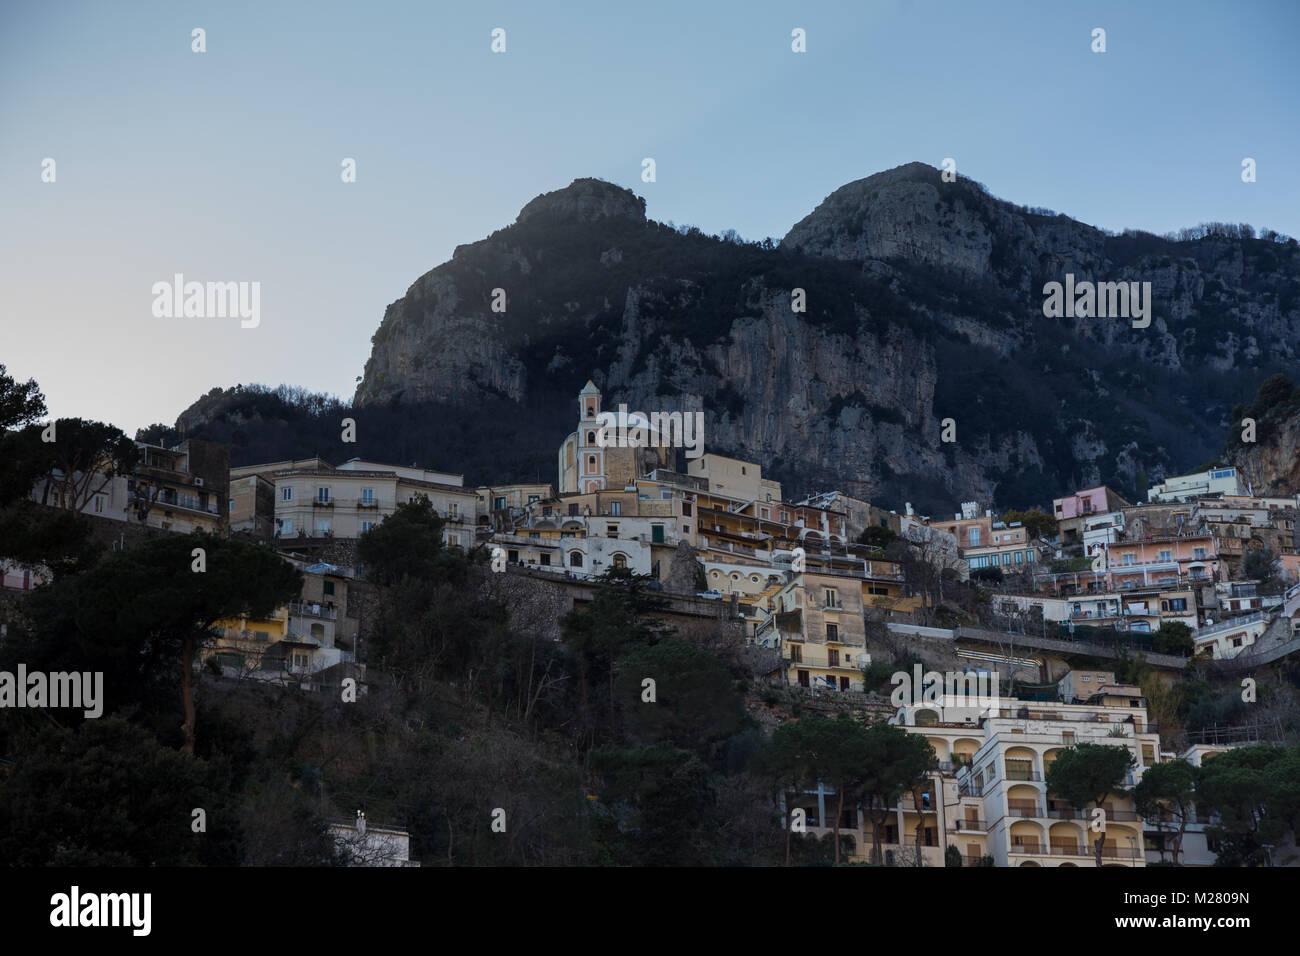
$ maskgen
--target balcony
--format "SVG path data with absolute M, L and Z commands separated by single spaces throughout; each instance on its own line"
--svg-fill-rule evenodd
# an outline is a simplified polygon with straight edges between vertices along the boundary
M 1015 817 L 1040 817 L 1044 815 L 1041 807 L 1033 804 L 1018 804 L 1014 803 L 1008 807 L 1007 815 Z
M 954 828 L 956 832 L 984 832 L 988 829 L 986 821 L 975 819 L 959 819 L 955 821 Z
M 1050 846 L 1050 854 L 1054 856 L 1068 856 L 1085 857 L 1091 855 L 1090 851 L 1083 846 L 1078 844 L 1054 844 Z
M 1036 842 L 1031 843 L 1025 842 L 1013 844 L 1009 849 L 1009 853 L 1013 854 L 1040 855 L 1047 853 L 1044 845 Z
M 1038 771 L 1013 768 L 1007 768 L 1005 775 L 1005 780 L 1013 782 L 1042 782 L 1042 774 Z
M 327 500 L 323 501 L 318 498 L 312 500 L 312 504 L 313 508 L 333 508 L 334 504 L 333 500 Z
M 325 620 L 336 620 L 338 615 L 337 608 L 319 604 L 292 602 L 288 606 L 290 616 L 312 617 Z

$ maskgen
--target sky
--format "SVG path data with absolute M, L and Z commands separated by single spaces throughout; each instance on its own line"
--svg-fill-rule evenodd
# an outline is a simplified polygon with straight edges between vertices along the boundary
M 1300 237 L 1300 56 L 1300 2 L 876 2 L 415 2 L 0 2 L 0 361 L 14 377 L 38 380 L 52 415 L 110 421 L 127 432 L 175 417 L 213 386 L 284 383 L 350 398 L 385 308 L 457 247 L 510 224 L 529 199 L 588 175 L 619 183 L 646 198 L 648 217 L 756 239 L 781 236 L 838 186 L 908 162 L 956 160 L 957 170 L 1010 202 L 1047 207 L 1100 227 L 1164 232 L 1206 221 L 1246 222 Z M 157 315 L 154 285 L 179 273 L 188 281 L 260 283 L 260 321 Z M 1241 181 L 1245 157 L 1256 160 L 1256 182 Z M 640 179 L 645 157 L 656 160 L 655 182 Z M 344 159 L 356 161 L 356 182 L 341 181 Z M 805 31 L 806 53 L 791 50 L 795 28 Z M 505 30 L 505 53 L 491 50 L 496 28 Z M 1105 30 L 1106 52 L 1093 52 L 1096 28 Z M 195 28 L 204 30 L 205 52 L 193 51 Z

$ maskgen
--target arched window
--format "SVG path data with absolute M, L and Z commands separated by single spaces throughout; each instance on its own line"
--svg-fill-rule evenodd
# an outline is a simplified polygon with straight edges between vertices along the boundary
M 613 566 L 616 568 L 625 569 L 627 566 L 626 556 L 621 553 L 617 553 L 613 555 Z
M 927 709 L 921 709 L 916 711 L 915 716 L 915 726 L 935 726 L 939 723 L 938 715 L 935 711 Z
M 575 550 L 570 552 L 570 565 L 574 567 L 579 567 L 583 566 L 583 554 L 579 551 Z
M 589 466 L 589 471 L 593 473 L 596 469 L 596 457 L 593 455 L 588 458 Z
M 590 430 L 587 434 L 587 441 L 589 445 L 593 445 L 596 443 L 595 432 Z

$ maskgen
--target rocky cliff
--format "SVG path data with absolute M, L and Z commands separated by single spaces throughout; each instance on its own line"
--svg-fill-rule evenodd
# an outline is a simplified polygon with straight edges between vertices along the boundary
M 610 183 L 585 178 L 528 202 L 513 225 L 455 251 L 453 258 L 420 278 L 383 316 L 354 404 L 474 407 L 490 398 L 516 410 L 529 455 L 554 450 L 570 428 L 575 393 L 590 376 L 606 393 L 606 402 L 641 410 L 703 410 L 708 449 L 758 459 L 795 494 L 834 486 L 896 506 L 908 499 L 943 513 L 970 498 L 1006 505 L 1040 503 L 1075 486 L 1106 482 L 1124 488 L 1196 465 L 1217 452 L 1229 411 L 1271 371 L 1296 368 L 1300 336 L 1300 249 L 1292 242 L 1216 235 L 1179 242 L 1142 233 L 1111 235 L 1064 216 L 1005 203 L 967 179 L 945 184 L 935 168 L 912 163 L 847 185 L 833 193 L 775 246 L 732 242 L 647 220 L 643 199 Z M 1153 322 L 1143 330 L 1122 319 L 1044 318 L 1043 285 L 1069 272 L 1078 280 L 1152 282 Z M 942 441 L 941 420 L 955 421 L 956 442 Z M 806 312 L 791 311 L 794 289 L 805 290 Z M 510 461 L 496 462 L 495 481 L 510 477 Z

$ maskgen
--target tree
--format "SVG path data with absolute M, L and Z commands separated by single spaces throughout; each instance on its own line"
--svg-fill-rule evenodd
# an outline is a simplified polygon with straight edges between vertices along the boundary
M 55 866 L 191 866 L 200 864 L 233 865 L 239 861 L 229 856 L 237 835 L 228 789 L 217 767 L 162 746 L 152 734 L 118 716 L 108 716 L 69 728 L 47 724 L 21 738 L 8 773 L 0 773 L 0 856 L 8 865 L 26 867 Z M 209 833 L 192 832 L 192 810 L 205 808 Z
M 6 366 L 0 363 L 0 433 L 13 429 L 21 428 L 47 414 L 44 398 L 34 378 L 22 384 L 7 374 Z
M 873 750 L 869 731 L 857 721 L 843 714 L 833 720 L 817 713 L 796 722 L 782 725 L 775 732 L 765 760 L 768 777 L 783 787 L 796 793 L 822 784 L 832 787 L 837 795 L 833 831 L 833 857 L 836 864 L 840 859 L 840 825 L 846 800 L 851 807 L 857 805 L 872 765 Z M 790 860 L 790 819 L 795 808 L 788 802 L 786 826 L 787 866 Z
M 938 763 L 933 747 L 925 738 L 884 722 L 869 726 L 867 736 L 867 751 L 861 788 L 864 800 L 864 811 L 872 822 L 872 861 L 881 864 L 880 833 L 892 807 L 896 806 L 904 792 L 913 792 L 928 779 L 928 774 Z
M 11 560 L 24 567 L 42 567 L 48 569 L 56 579 L 85 569 L 93 564 L 104 548 L 90 537 L 91 527 L 84 517 L 70 512 L 45 509 L 30 501 L 21 501 L 0 513 L 0 558 Z
M 864 529 L 857 539 L 858 543 L 884 549 L 899 538 L 889 527 L 871 525 Z
M 361 536 L 357 546 L 357 554 L 370 579 L 381 586 L 392 586 L 407 578 L 442 581 L 461 577 L 468 564 L 463 554 L 445 547 L 443 541 L 444 520 L 437 514 L 428 498 L 420 494 L 412 501 L 398 505 L 394 512 Z
M 1154 635 L 1153 644 L 1154 650 L 1160 653 L 1189 656 L 1194 652 L 1195 644 L 1192 629 L 1185 623 L 1177 621 L 1164 621 Z
M 116 477 L 131 473 L 138 458 L 138 451 L 133 441 L 113 425 L 79 419 L 60 419 L 53 423 L 54 441 L 44 441 L 45 428 L 38 424 L 29 425 L 18 432 L 5 436 L 6 481 L 3 496 L 8 499 L 30 494 L 33 484 L 41 486 L 41 504 L 50 504 L 52 492 L 55 506 L 76 512 L 82 511 L 93 497 L 111 485 Z
M 1146 819 L 1155 818 L 1158 832 L 1163 832 L 1166 814 L 1173 816 L 1177 823 L 1177 833 L 1173 853 L 1173 862 L 1177 866 L 1186 827 L 1194 810 L 1193 801 L 1195 795 L 1197 769 L 1187 760 L 1174 760 L 1154 765 L 1146 770 L 1132 794 L 1138 814 Z M 1162 843 L 1161 858 L 1165 857 Z
M 1055 537 L 1057 533 L 1057 522 L 1055 518 L 1038 508 L 1026 510 L 1011 510 L 1001 516 L 1003 520 L 1009 524 L 1013 522 L 1019 522 L 1025 527 L 1031 538 L 1047 539 Z
M 120 704 L 160 694 L 160 688 L 179 667 L 185 750 L 192 754 L 195 746 L 194 663 L 199 649 L 210 640 L 213 624 L 225 618 L 265 617 L 301 593 L 303 574 L 267 547 L 200 533 L 160 537 L 109 555 L 91 569 L 33 594 L 28 607 L 32 625 L 5 651 L 15 660 L 40 661 L 46 670 L 103 671 L 106 698 Z M 203 570 L 197 570 L 196 548 L 203 552 Z
M 945 867 L 955 868 L 959 868 L 963 866 L 963 855 L 958 847 L 950 844 L 945 851 Z
M 1278 843 L 1297 822 L 1297 772 L 1300 768 L 1300 748 L 1284 748 L 1276 746 L 1253 746 L 1238 748 L 1216 755 L 1201 766 L 1197 784 L 1197 797 L 1202 810 L 1217 815 L 1219 821 L 1205 832 L 1220 843 L 1216 864 L 1224 866 L 1266 865 L 1271 861 L 1266 846 Z
M 1280 561 L 1272 550 L 1266 546 L 1258 546 L 1247 550 L 1244 555 L 1243 566 L 1243 574 L 1245 578 L 1259 581 L 1265 592 L 1279 584 L 1281 572 Z
M 1134 756 L 1126 747 L 1103 744 L 1082 743 L 1061 752 L 1048 768 L 1046 782 L 1048 791 L 1058 795 L 1080 811 L 1085 810 L 1090 802 L 1095 807 L 1101 807 L 1108 795 L 1125 793 L 1123 783 L 1126 775 L 1136 764 Z M 1105 831 L 1103 817 L 1102 826 L 1094 843 L 1096 866 L 1102 866 Z

